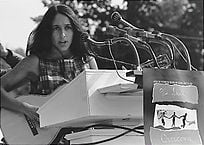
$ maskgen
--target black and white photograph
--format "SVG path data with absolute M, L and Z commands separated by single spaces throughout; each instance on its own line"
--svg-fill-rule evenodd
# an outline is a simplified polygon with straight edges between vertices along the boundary
M 202 88 L 204 80 L 203 14 L 203 0 L 0 0 L 0 50 L 1 110 L 0 145 L 94 145 L 98 144 L 105 145 L 151 145 L 149 138 L 150 127 L 164 130 L 184 130 L 195 129 L 204 143 L 204 128 L 202 124 L 204 117 L 203 92 Z

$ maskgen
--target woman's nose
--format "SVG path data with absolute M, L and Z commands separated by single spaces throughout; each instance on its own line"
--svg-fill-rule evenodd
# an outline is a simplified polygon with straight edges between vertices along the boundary
M 63 31 L 62 36 L 63 38 L 67 36 L 66 35 Z
M 66 31 L 65 30 L 61 30 L 61 36 L 62 38 L 66 37 Z

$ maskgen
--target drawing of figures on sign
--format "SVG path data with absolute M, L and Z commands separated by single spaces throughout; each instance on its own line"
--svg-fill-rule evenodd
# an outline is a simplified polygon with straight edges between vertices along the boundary
M 175 124 L 176 118 L 180 118 L 176 115 L 175 111 L 173 114 L 169 119 L 173 118 L 172 119 L 172 127 L 175 127 Z
M 165 118 L 167 118 L 166 113 L 168 112 L 165 110 L 158 110 L 157 113 L 158 120 L 161 120 L 162 125 L 165 126 Z
M 174 105 L 160 105 L 156 104 L 154 118 L 154 127 L 157 128 L 165 130 L 172 130 L 187 129 L 187 130 L 191 129 L 196 130 L 198 129 L 197 120 L 197 114 L 196 110 L 184 108 Z

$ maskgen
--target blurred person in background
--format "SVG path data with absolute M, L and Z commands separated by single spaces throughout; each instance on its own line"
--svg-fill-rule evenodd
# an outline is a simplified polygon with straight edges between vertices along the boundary
M 15 67 L 24 57 L 21 55 L 15 52 L 10 49 L 6 48 L 1 42 L 0 44 L 0 53 L 1 51 L 0 56 L 0 76 L 4 75 L 7 72 Z M 16 92 L 17 96 L 23 95 L 27 95 L 29 91 L 29 84 L 28 86 L 27 84 L 19 88 L 15 89 L 15 94 Z
M 5 48 L 5 47 L 0 41 L 0 52 L 1 66 L 0 70 L 1 68 L 0 76 L 1 76 L 7 72 L 9 70 L 15 67 L 23 58 L 24 57 L 7 48 Z

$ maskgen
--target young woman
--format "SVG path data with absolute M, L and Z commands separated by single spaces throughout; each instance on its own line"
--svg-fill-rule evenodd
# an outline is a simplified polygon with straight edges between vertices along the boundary
M 38 108 L 37 106 L 33 106 L 29 104 L 18 101 L 10 92 L 14 89 L 28 82 L 30 82 L 31 89 L 30 94 L 34 94 L 45 95 L 51 94 L 54 90 L 63 84 L 71 81 L 78 75 L 86 68 L 97 69 L 97 65 L 94 58 L 88 56 L 84 45 L 80 38 L 80 34 L 84 31 L 72 9 L 65 5 L 59 4 L 51 7 L 48 10 L 45 14 L 42 20 L 34 31 L 32 35 L 32 40 L 29 45 L 27 52 L 28 56 L 23 59 L 13 70 L 1 77 L 1 107 L 22 113 L 28 116 L 30 119 L 38 121 L 38 115 L 36 112 Z

